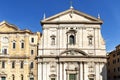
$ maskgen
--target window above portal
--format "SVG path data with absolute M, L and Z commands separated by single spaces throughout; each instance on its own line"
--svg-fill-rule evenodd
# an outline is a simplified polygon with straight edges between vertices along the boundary
M 69 43 L 70 45 L 74 45 L 75 43 L 75 36 L 74 35 L 70 35 L 69 38 Z
M 67 41 L 69 42 L 66 42 L 70 45 L 75 45 L 76 43 L 76 33 L 77 31 L 72 29 L 72 28 L 66 33 L 67 35 Z

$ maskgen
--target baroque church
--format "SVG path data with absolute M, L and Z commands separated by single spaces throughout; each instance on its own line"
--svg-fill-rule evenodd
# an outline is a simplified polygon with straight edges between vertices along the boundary
M 40 43 L 38 50 L 38 54 L 37 58 L 38 62 L 38 80 L 107 80 L 106 57 L 106 51 L 105 42 L 102 36 L 101 31 L 101 26 L 103 22 L 100 18 L 101 17 L 96 18 L 94 17 L 74 9 L 72 6 L 71 8 L 65 11 L 59 13 L 48 18 L 43 19 L 41 22 L 42 27 L 43 31 Z

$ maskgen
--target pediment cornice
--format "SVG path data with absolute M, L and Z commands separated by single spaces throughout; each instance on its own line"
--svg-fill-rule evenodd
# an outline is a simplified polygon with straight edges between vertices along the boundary
M 70 23 L 74 24 L 79 23 L 91 24 L 89 23 L 97 24 L 101 24 L 104 22 L 98 18 L 96 18 L 94 17 L 79 11 L 74 9 L 69 9 L 65 11 L 64 11 L 53 16 L 47 18 L 41 21 L 41 24 L 47 24 L 60 23 L 64 23 L 62 24 L 66 23 L 64 24 Z M 67 14 L 70 14 L 73 13 L 86 19 L 90 21 L 84 21 L 86 20 L 81 21 L 83 20 L 79 21 L 81 20 L 76 21 L 72 20 L 71 21 L 67 20 L 67 21 L 63 19 L 64 20 L 59 20 L 59 19 L 56 21 L 55 19 L 59 18 L 62 17 Z

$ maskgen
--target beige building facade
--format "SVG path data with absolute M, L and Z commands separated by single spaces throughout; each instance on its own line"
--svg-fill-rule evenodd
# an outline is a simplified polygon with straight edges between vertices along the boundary
M 107 62 L 108 60 L 107 68 L 108 76 L 108 80 L 120 80 L 120 45 L 116 46 L 115 50 L 111 51 L 108 55 Z
M 35 58 L 37 55 L 37 49 L 38 41 L 40 37 L 40 33 L 39 32 L 35 33 L 34 33 L 29 30 L 23 30 L 17 29 L 19 28 L 14 25 L 7 23 L 9 22 L 3 21 L 0 23 L 0 80 L 37 80 L 37 66 Z
M 42 24 L 43 31 L 39 47 L 38 62 L 38 80 L 107 80 L 107 73 L 106 62 L 107 64 L 106 51 L 105 42 L 102 36 L 101 31 L 101 24 L 103 23 L 100 19 L 100 17 L 96 18 L 94 17 L 74 9 L 72 6 L 71 8 L 65 11 L 59 13 L 43 20 L 41 22 L 41 26 Z

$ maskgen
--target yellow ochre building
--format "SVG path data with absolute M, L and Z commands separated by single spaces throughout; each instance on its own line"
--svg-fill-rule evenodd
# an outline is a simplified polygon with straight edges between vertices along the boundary
M 35 58 L 37 55 L 37 50 L 38 46 L 39 42 L 38 44 L 40 37 L 40 33 L 38 32 L 34 33 L 29 30 L 23 30 L 17 29 L 19 28 L 14 25 L 7 23 L 9 22 L 3 21 L 1 22 L 0 23 L 0 80 L 37 80 L 37 63 L 36 65 L 37 61 L 36 62 Z

